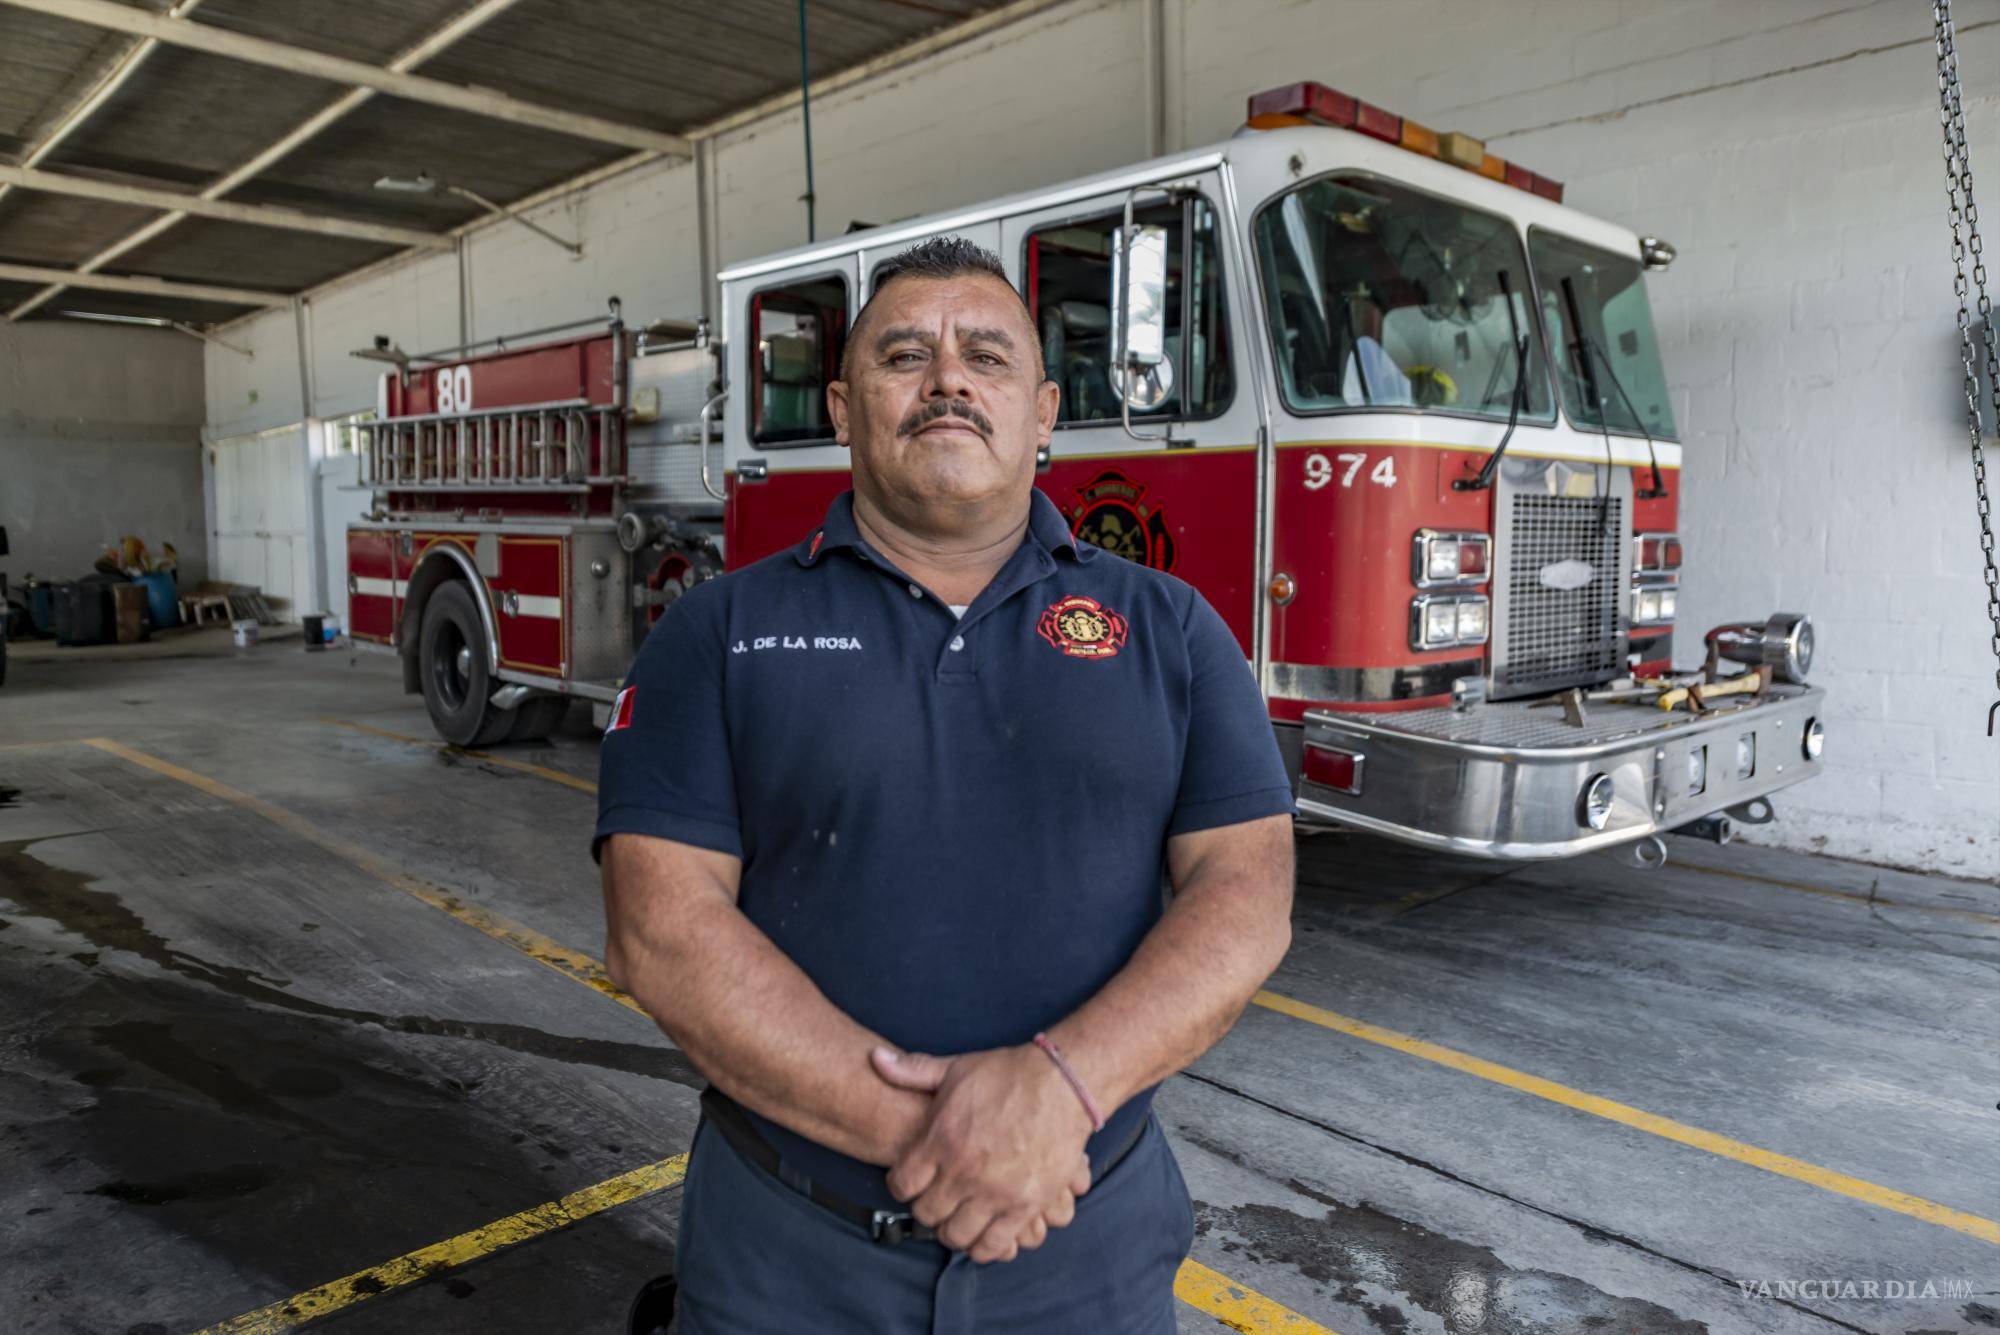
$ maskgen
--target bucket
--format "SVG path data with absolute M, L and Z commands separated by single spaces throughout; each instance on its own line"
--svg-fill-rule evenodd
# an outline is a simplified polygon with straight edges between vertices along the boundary
M 234 645 L 238 648 L 249 648 L 257 645 L 259 624 L 255 619 L 235 620 L 232 624 Z

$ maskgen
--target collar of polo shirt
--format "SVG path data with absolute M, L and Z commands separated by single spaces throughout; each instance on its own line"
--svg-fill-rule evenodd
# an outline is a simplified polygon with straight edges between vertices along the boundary
M 794 555 L 801 566 L 811 567 L 828 552 L 841 548 L 868 551 L 853 517 L 853 493 L 850 489 L 836 497 L 830 506 L 822 525 L 796 546 Z M 1097 555 L 1097 549 L 1089 544 L 1077 542 L 1061 512 L 1045 493 L 1038 488 L 1031 490 L 1028 536 L 1050 555 L 1066 554 L 1078 562 L 1088 562 Z

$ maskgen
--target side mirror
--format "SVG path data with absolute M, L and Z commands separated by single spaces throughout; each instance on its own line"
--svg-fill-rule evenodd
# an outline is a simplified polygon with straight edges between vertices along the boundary
M 1112 260 L 1111 293 L 1113 361 L 1110 370 L 1113 387 L 1129 407 L 1145 410 L 1155 407 L 1171 393 L 1172 367 L 1166 356 L 1167 316 L 1166 308 L 1168 229 L 1157 225 L 1132 225 L 1120 228 Z
M 7 531 L 4 526 L 0 526 L 0 557 L 8 556 L 9 550 Z

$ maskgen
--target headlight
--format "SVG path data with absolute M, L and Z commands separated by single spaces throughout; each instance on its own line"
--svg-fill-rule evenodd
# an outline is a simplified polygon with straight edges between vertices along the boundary
M 1483 583 L 1489 576 L 1491 537 L 1483 532 L 1421 529 L 1414 536 L 1412 554 L 1412 580 L 1419 588 Z
M 1804 731 L 1802 751 L 1806 760 L 1820 760 L 1823 750 L 1824 728 L 1819 719 L 1815 718 L 1808 721 Z
M 1748 779 L 1754 774 L 1756 763 L 1756 736 L 1754 732 L 1740 735 L 1737 740 L 1736 750 L 1738 779 Z
M 1484 594 L 1424 594 L 1412 599 L 1410 621 L 1410 644 L 1412 649 L 1422 651 L 1483 644 L 1487 639 L 1490 627 L 1490 603 Z
M 1677 586 L 1654 584 L 1635 586 L 1631 591 L 1631 621 L 1634 626 L 1644 626 L 1668 624 L 1674 620 L 1677 609 Z
M 1425 615 L 1424 638 L 1428 644 L 1438 645 L 1455 644 L 1457 632 L 1457 611 L 1455 603 L 1444 602 L 1427 606 Z
M 1687 770 L 1688 780 L 1687 795 L 1691 797 L 1700 795 L 1705 791 L 1707 762 L 1706 747 L 1700 746 L 1690 750 L 1687 759 Z
M 1608 775 L 1599 773 L 1593 776 L 1586 782 L 1581 794 L 1579 804 L 1579 820 L 1593 830 L 1603 830 L 1607 826 L 1611 812 L 1614 789 L 1612 781 Z
M 1678 570 L 1683 562 L 1683 546 L 1677 533 L 1636 533 L 1633 538 L 1635 572 L 1666 573 Z

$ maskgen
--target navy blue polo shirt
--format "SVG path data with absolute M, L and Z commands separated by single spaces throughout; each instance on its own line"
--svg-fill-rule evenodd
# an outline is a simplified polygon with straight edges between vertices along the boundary
M 1024 541 L 961 617 L 861 539 L 845 492 L 799 546 L 692 589 L 672 604 L 643 645 L 602 748 L 597 846 L 613 832 L 655 836 L 741 857 L 740 908 L 843 1012 L 903 1049 L 945 1055 L 1023 1043 L 1082 1006 L 1125 964 L 1164 909 L 1165 844 L 1170 836 L 1294 811 L 1294 802 L 1260 690 L 1231 631 L 1186 582 L 1076 541 L 1056 506 L 1037 489 Z M 756 1118 L 791 1167 L 874 1209 L 893 1207 L 882 1172 Z M 1124 1144 L 1150 1107 L 1151 1089 L 1119 1108 L 1088 1146 L 1096 1167 Z

